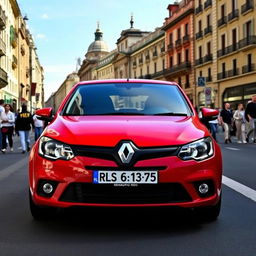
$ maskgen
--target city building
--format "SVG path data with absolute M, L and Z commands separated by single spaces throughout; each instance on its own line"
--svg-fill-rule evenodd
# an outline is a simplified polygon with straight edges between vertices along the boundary
M 209 107 L 217 107 L 222 104 L 220 104 L 220 100 L 218 96 L 217 69 L 217 1 L 207 0 L 204 1 L 200 0 L 195 1 L 195 59 L 196 89 L 197 101 L 196 103 L 198 107 L 208 106 Z
M 70 91 L 72 87 L 80 81 L 79 77 L 77 73 L 73 72 L 74 73 L 69 74 L 65 80 L 58 89 L 58 90 L 49 97 L 45 103 L 45 107 L 52 107 L 54 112 L 56 112 L 58 109 L 63 100 Z
M 85 58 L 78 72 L 78 76 L 79 76 L 81 81 L 89 80 L 93 80 L 97 79 L 96 75 L 92 76 L 92 71 L 97 65 L 98 61 L 108 54 L 109 52 L 107 43 L 103 40 L 103 32 L 99 29 L 99 23 L 95 33 L 95 40 L 89 45 L 86 55 L 85 53 Z M 96 73 L 94 72 L 94 74 L 98 74 Z
M 229 102 L 234 109 L 239 102 L 246 104 L 252 95 L 256 94 L 256 36 L 255 27 L 256 21 L 255 0 L 218 0 L 217 3 L 217 28 L 218 32 L 217 37 L 218 52 L 217 50 L 218 66 L 217 82 L 218 84 L 218 93 L 221 103 Z
M 39 62 L 38 57 L 32 58 L 37 54 L 31 52 L 36 50 L 32 38 L 32 36 L 27 28 L 26 23 L 27 17 L 22 17 L 22 15 L 18 4 L 16 0 L 6 0 L 0 2 L 0 99 L 4 99 L 6 104 L 7 103 L 11 104 L 16 112 L 20 108 L 22 104 L 26 104 L 29 110 L 37 106 L 41 107 L 44 105 L 43 90 L 43 70 Z M 40 85 L 36 92 L 36 88 L 32 86 L 32 82 Z M 38 103 L 33 104 L 32 101 L 33 100 Z M 33 95 L 33 87 L 34 91 L 35 95 Z M 40 92 L 41 96 L 38 95 Z
M 156 28 L 156 30 L 146 35 L 139 41 L 133 44 L 130 48 L 130 66 L 132 67 L 131 74 L 131 78 L 139 78 L 154 79 L 165 80 L 164 74 L 165 70 L 165 32 L 160 28 Z
M 165 76 L 168 81 L 175 81 L 182 87 L 194 105 L 196 102 L 196 88 L 195 83 L 194 58 L 194 0 L 183 0 L 179 3 L 175 2 L 174 4 L 170 4 L 167 9 L 169 10 L 169 17 L 166 19 L 162 28 L 165 32 L 166 58 L 166 67 Z

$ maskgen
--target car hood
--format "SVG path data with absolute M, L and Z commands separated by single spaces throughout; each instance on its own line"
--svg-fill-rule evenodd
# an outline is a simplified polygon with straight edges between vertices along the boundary
M 112 147 L 118 144 L 122 140 L 130 140 L 139 147 L 169 146 L 172 145 L 182 145 L 209 135 L 209 133 L 205 126 L 200 123 L 198 117 L 170 116 L 78 116 L 59 116 L 44 130 L 44 135 L 69 144 L 77 145 L 100 146 Z

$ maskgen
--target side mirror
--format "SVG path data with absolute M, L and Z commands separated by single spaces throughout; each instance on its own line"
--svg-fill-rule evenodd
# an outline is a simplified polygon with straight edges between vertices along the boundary
M 207 108 L 203 108 L 201 109 L 202 115 L 202 116 L 201 120 L 204 121 L 209 121 L 217 119 L 219 114 L 219 111 L 214 109 Z
M 52 108 L 42 108 L 44 109 L 40 109 L 35 112 L 37 113 L 35 113 L 38 119 L 48 122 L 51 122 L 53 119 L 53 113 Z

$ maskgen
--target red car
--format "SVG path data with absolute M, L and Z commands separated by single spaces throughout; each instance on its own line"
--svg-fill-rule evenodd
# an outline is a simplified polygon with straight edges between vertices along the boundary
M 55 214 L 56 209 L 77 206 L 122 207 L 152 207 L 175 206 L 186 208 L 191 208 L 199 215 L 208 220 L 215 220 L 219 215 L 221 203 L 221 191 L 222 161 L 220 148 L 211 136 L 206 126 L 201 123 L 216 118 L 219 111 L 203 108 L 201 121 L 189 100 L 178 84 L 164 81 L 124 79 L 118 80 L 93 81 L 81 82 L 74 87 L 63 101 L 54 117 L 51 108 L 40 109 L 36 113 L 40 118 L 50 123 L 36 143 L 31 151 L 29 162 L 29 175 L 30 207 L 32 215 L 36 219 L 46 218 Z

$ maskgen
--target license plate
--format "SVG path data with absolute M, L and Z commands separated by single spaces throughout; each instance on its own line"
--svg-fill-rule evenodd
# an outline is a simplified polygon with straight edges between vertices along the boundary
M 96 171 L 96 169 L 93 173 L 93 183 L 96 184 L 157 184 L 158 182 L 158 172 L 156 171 L 102 171 Z

